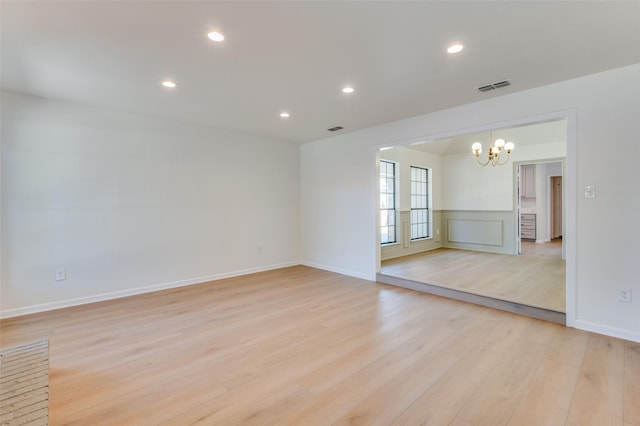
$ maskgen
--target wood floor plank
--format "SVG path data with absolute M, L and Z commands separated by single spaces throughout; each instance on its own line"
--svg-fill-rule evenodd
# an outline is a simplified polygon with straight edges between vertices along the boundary
M 581 367 L 588 340 L 589 334 L 561 327 L 555 327 L 555 336 L 551 342 L 544 359 L 511 418 L 508 424 L 513 426 L 526 425 L 546 425 L 565 424 Z
M 368 365 L 394 349 L 401 344 L 412 338 L 416 337 L 423 329 L 411 326 L 407 326 L 384 332 L 372 338 L 367 339 L 365 343 L 356 347 L 350 352 L 326 364 L 322 365 L 318 368 L 310 373 L 298 379 L 296 382 L 314 394 L 319 395 L 351 376 L 361 369 L 363 365 Z
M 59 423 L 67 425 L 93 425 L 136 424 L 144 420 L 145 424 L 157 424 L 174 415 L 176 406 L 195 406 L 214 399 L 228 391 L 214 380 L 204 378 L 201 369 L 193 369 L 189 372 L 182 369 L 179 374 L 175 374 L 173 382 L 168 380 L 164 382 L 162 386 L 158 386 L 151 380 L 149 385 L 142 389 L 136 384 L 130 387 L 118 384 L 114 386 L 119 392 L 115 395 L 103 392 L 100 398 L 93 398 L 94 392 L 88 391 L 89 398 L 84 398 L 80 401 L 72 399 L 65 404 L 57 404 L 55 410 L 55 417 Z M 141 420 L 140 407 L 145 407 L 146 416 Z
M 487 379 L 482 383 L 477 391 L 454 418 L 451 425 L 482 425 L 493 426 L 507 424 L 520 400 L 525 392 L 548 348 L 548 345 L 532 341 L 523 337 L 501 358 L 498 364 Z
M 329 424 L 333 423 L 367 396 L 368 392 L 379 387 L 437 346 L 443 340 L 449 336 L 449 332 L 443 328 L 428 333 L 424 331 L 373 362 L 363 367 L 343 381 L 318 396 L 312 403 L 299 412 L 293 413 L 279 424 Z
M 623 425 L 624 387 L 624 368 L 625 344 L 622 340 L 610 337 L 592 334 L 590 335 L 567 420 L 567 425 Z
M 624 376 L 624 411 L 623 418 L 626 425 L 640 426 L 640 343 L 625 342 L 625 359 L 624 363 L 625 367 Z
M 468 354 L 439 378 L 437 382 L 420 395 L 407 409 L 396 418 L 393 424 L 406 426 L 421 425 L 432 425 L 436 426 L 449 424 L 473 394 L 479 391 L 481 385 L 495 368 L 502 357 L 499 353 L 482 350 L 477 350 Z
M 566 292 L 565 287 L 566 277 L 566 266 L 561 257 L 562 240 L 555 240 L 549 243 L 539 244 L 531 242 L 523 242 L 523 255 L 496 254 L 476 251 L 442 248 L 407 256 L 381 261 L 381 273 L 410 280 L 468 292 L 498 299 L 561 312 L 566 310 Z
M 550 424 L 620 424 L 637 426 L 640 389 L 639 344 L 613 339 L 501 311 L 302 266 L 277 270 L 0 321 L 0 345 L 7 346 L 48 337 L 50 342 L 50 421 L 52 425 L 229 424 L 291 425 L 344 424 Z
M 427 389 L 454 365 L 459 359 L 446 355 L 442 352 L 425 355 L 420 361 L 420 367 L 416 368 L 405 369 L 368 396 L 334 423 L 336 425 L 387 425 L 391 423 Z
M 292 384 L 285 388 L 275 392 L 264 399 L 259 401 L 248 409 L 240 411 L 234 415 L 217 424 L 224 425 L 253 425 L 260 426 L 276 424 L 290 412 L 298 410 L 315 397 L 303 388 L 295 384 Z
M 437 351 L 429 352 L 416 362 L 416 365 L 401 371 L 381 387 L 372 392 L 363 400 L 334 424 L 342 425 L 351 424 L 370 425 L 389 425 L 396 419 L 422 394 L 428 389 L 455 365 L 459 362 L 461 355 L 466 354 L 480 343 L 496 324 L 495 319 L 486 317 L 485 322 L 477 321 L 477 323 L 464 328 L 464 332 L 457 335 L 456 339 L 448 339 L 440 343 Z

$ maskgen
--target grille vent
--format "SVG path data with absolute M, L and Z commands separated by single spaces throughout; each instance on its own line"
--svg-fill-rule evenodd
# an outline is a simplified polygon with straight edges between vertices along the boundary
M 340 126 L 336 126 L 328 129 L 326 130 L 333 132 L 344 129 L 344 127 Z
M 511 85 L 511 83 L 507 80 L 503 80 L 505 81 L 502 81 L 478 87 L 478 91 L 482 92 L 486 92 L 500 88 L 506 87 Z

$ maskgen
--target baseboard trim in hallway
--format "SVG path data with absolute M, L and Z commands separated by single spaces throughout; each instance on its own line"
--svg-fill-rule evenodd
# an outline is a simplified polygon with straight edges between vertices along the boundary
M 522 315 L 559 324 L 566 325 L 566 314 L 562 312 L 541 308 L 503 300 L 430 284 L 379 273 L 376 276 L 376 281 L 382 283 L 398 286 L 440 296 L 475 304 Z

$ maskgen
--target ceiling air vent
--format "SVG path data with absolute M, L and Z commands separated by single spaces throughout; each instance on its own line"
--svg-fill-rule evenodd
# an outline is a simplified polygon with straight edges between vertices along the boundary
M 328 129 L 326 130 L 333 132 L 344 129 L 344 127 L 340 126 L 336 126 Z
M 484 86 L 478 87 L 478 91 L 483 92 L 485 92 L 509 86 L 512 84 L 507 80 L 503 80 L 505 81 L 502 81 L 490 84 Z
M 499 82 L 496 83 L 493 83 L 493 86 L 496 88 L 500 88 L 508 86 L 510 86 L 510 82 L 507 80 Z

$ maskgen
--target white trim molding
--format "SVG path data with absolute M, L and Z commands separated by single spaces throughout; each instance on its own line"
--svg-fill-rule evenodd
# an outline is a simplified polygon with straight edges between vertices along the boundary
M 605 326 L 603 325 L 581 320 L 575 320 L 574 327 L 578 329 L 595 333 L 609 336 L 623 339 L 634 342 L 640 343 L 640 333 L 618 328 Z
M 197 284 L 261 272 L 299 265 L 299 262 L 287 262 L 278 264 L 255 268 L 241 270 L 183 280 L 140 287 L 117 291 L 47 303 L 12 309 L 0 311 L 0 319 L 8 318 L 37 313 L 92 303 L 110 300 L 147 293 Z
M 352 271 L 339 268 L 336 268 L 329 266 L 306 261 L 301 261 L 300 263 L 301 265 L 323 270 L 336 273 L 343 275 L 349 276 L 362 279 L 369 281 L 376 282 L 376 275 L 374 272 L 372 275 L 364 274 Z

